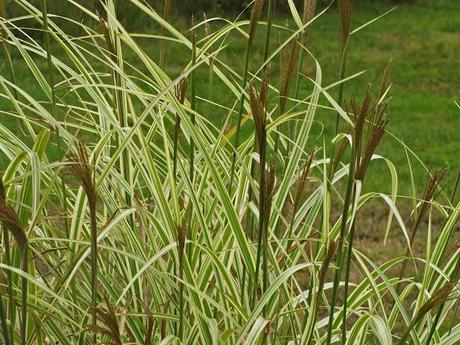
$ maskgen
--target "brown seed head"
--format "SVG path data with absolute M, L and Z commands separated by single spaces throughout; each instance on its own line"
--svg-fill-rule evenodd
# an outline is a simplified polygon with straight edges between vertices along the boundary
M 425 189 L 422 198 L 422 202 L 425 204 L 430 202 L 433 198 L 437 188 L 442 180 L 445 176 L 447 172 L 447 168 L 440 168 L 442 169 L 436 170 L 433 174 L 429 174 L 425 187 Z
M 90 325 L 89 328 L 92 332 L 106 336 L 110 339 L 112 344 L 117 345 L 123 345 L 122 335 L 120 333 L 120 328 L 119 324 L 115 310 L 113 306 L 107 298 L 105 298 L 106 308 L 104 309 L 100 308 L 96 308 L 96 314 L 102 326 L 94 325 Z
M 76 148 L 78 153 L 72 153 L 68 155 L 68 160 L 72 163 L 70 167 L 71 171 L 75 177 L 79 179 L 80 183 L 84 190 L 86 194 L 91 205 L 95 205 L 97 196 L 95 185 L 94 176 L 91 170 L 88 154 L 84 145 L 83 142 L 79 141 Z
M 182 255 L 184 251 L 186 238 L 186 226 L 183 224 L 182 224 L 177 227 L 177 233 L 178 247 L 179 255 Z
M 2 18 L 6 19 L 6 12 L 5 1 L 0 1 L 0 18 Z M 8 35 L 6 31 L 2 28 L 3 29 L 0 29 L 2 39 L 6 41 L 8 39 Z
M 307 23 L 311 21 L 314 17 L 316 12 L 317 0 L 304 0 L 303 13 L 302 23 L 305 25 Z M 304 30 L 303 35 L 303 39 L 306 40 L 309 29 L 307 26 Z
M 338 2 L 339 14 L 341 23 L 342 31 L 342 50 L 343 50 L 349 37 L 352 12 L 353 7 L 352 0 L 339 0 Z
M 424 304 L 421 307 L 417 314 L 416 319 L 420 319 L 431 310 L 437 306 L 447 301 L 451 298 L 451 294 L 455 286 L 455 284 L 451 282 L 447 282 L 443 287 L 436 291 L 428 301 Z
M 165 20 L 167 20 L 171 11 L 172 5 L 172 0 L 164 0 L 164 6 L 163 10 L 164 10 L 163 16 Z
M 305 24 L 311 20 L 312 20 L 315 14 L 316 10 L 317 0 L 304 0 L 303 13 L 303 20 L 302 18 L 303 24 Z
M 264 0 L 255 0 L 251 11 L 250 23 L 249 32 L 248 45 L 251 46 L 255 35 L 257 25 L 261 15 L 264 3 Z
M 264 148 L 266 140 L 266 112 L 264 106 L 264 101 L 256 90 L 252 84 L 250 84 L 249 88 L 250 102 L 252 115 L 255 123 L 256 132 L 259 148 Z
M 354 97 L 349 106 L 351 112 L 354 116 L 354 127 L 352 131 L 353 135 L 356 164 L 355 179 L 363 181 L 369 164 L 372 157 L 385 132 L 385 128 L 388 122 L 385 113 L 388 102 L 385 97 L 390 86 L 388 78 L 388 73 L 386 69 L 381 85 L 379 99 L 375 100 L 372 96 L 369 88 L 367 88 L 365 95 L 360 105 L 358 106 Z
M 22 226 L 16 211 L 12 208 L 6 205 L 5 200 L 1 198 L 0 203 L 0 221 L 8 231 L 12 233 L 18 246 L 22 249 L 26 248 L 28 245 L 28 241 L 27 236 Z
M 107 21 L 101 16 L 99 16 L 100 27 L 107 44 L 109 50 L 112 55 L 112 59 L 114 59 L 116 55 L 116 50 L 115 45 L 113 41 Z
M 310 154 L 306 162 L 301 175 L 300 176 L 298 180 L 298 183 L 295 184 L 296 188 L 296 191 L 294 200 L 293 211 L 293 217 L 294 217 L 300 205 L 301 196 L 302 196 L 307 180 L 315 155 L 315 150 L 313 150 Z
M 324 284 L 326 276 L 327 271 L 329 267 L 333 257 L 336 250 L 336 242 L 332 239 L 327 249 L 319 274 L 319 287 L 322 288 Z
M 280 114 L 284 113 L 289 88 L 289 84 L 294 74 L 295 69 L 297 61 L 299 49 L 299 45 L 297 41 L 294 41 L 289 52 L 285 52 L 282 57 L 281 82 L 280 91 L 279 89 L 280 97 L 280 105 L 279 103 L 280 110 Z
M 186 78 L 182 78 L 179 83 L 175 88 L 175 95 L 178 100 L 183 105 L 185 100 L 187 88 L 187 80 Z
M 150 309 L 146 303 L 140 299 L 139 300 L 139 301 L 142 306 L 147 317 L 147 322 L 145 334 L 145 338 L 144 345 L 151 345 L 152 343 L 152 339 L 154 327 L 155 322 L 154 317 Z

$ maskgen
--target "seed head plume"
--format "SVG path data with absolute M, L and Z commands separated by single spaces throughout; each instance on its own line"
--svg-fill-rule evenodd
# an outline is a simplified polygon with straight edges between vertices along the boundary
M 316 12 L 317 0 L 304 0 L 303 13 L 302 23 L 305 25 L 306 24 L 311 21 L 314 17 Z M 308 35 L 309 27 L 306 27 L 303 32 L 303 35 L 302 40 L 304 41 L 306 40 Z
M 108 338 L 108 344 L 117 345 L 122 345 L 123 343 L 122 336 L 120 332 L 120 327 L 114 307 L 109 300 L 105 297 L 106 309 L 96 308 L 96 313 L 100 321 L 103 326 L 93 325 L 90 326 L 89 329 L 96 334 L 100 334 Z
M 23 229 L 19 219 L 14 209 L 6 205 L 5 201 L 1 199 L 0 204 L 0 222 L 2 222 L 5 228 L 12 233 L 18 246 L 22 249 L 26 248 L 28 246 L 28 242 L 27 237 Z
M 175 95 L 178 101 L 183 105 L 185 100 L 187 88 L 187 80 L 186 78 L 182 78 L 179 83 L 175 88 Z
M 267 114 L 266 110 L 268 93 L 268 72 L 266 72 L 262 79 L 262 83 L 260 93 L 258 93 L 252 84 L 249 87 L 250 104 L 251 108 L 252 116 L 255 123 L 256 134 L 260 151 L 261 149 L 265 149 L 266 141 L 266 136 Z
M 456 285 L 452 282 L 447 282 L 443 287 L 436 291 L 428 301 L 424 304 L 421 307 L 417 314 L 416 318 L 420 318 L 431 310 L 435 307 L 445 302 L 451 298 L 451 294 L 455 286 Z
M 314 17 L 315 13 L 316 12 L 317 0 L 304 0 L 303 12 L 303 16 L 302 20 L 303 24 L 305 24 L 310 21 Z
M 414 241 L 420 225 L 426 214 L 429 209 L 429 206 L 434 196 L 434 194 L 438 187 L 440 182 L 446 174 L 446 169 L 441 169 L 429 175 L 426 183 L 425 190 L 422 196 L 420 209 L 414 222 L 412 226 L 408 249 L 407 247 L 405 256 L 408 257 L 411 253 L 411 248 Z M 404 260 L 401 267 L 399 275 L 399 280 L 396 286 L 396 290 L 399 294 L 401 286 L 400 282 L 404 276 L 407 266 L 407 260 Z
M 178 249 L 179 255 L 182 255 L 184 252 L 185 245 L 186 239 L 186 226 L 182 224 L 178 226 L 177 227 L 177 235 Z
M 90 205 L 95 205 L 97 197 L 95 186 L 94 176 L 91 170 L 88 154 L 85 146 L 83 142 L 79 141 L 76 148 L 77 152 L 68 155 L 69 160 L 71 163 L 70 168 L 74 176 L 78 178 L 88 198 Z
M 440 183 L 446 174 L 448 169 L 442 168 L 432 174 L 428 174 L 427 180 L 425 185 L 425 189 L 421 198 L 420 208 L 416 219 L 413 226 L 411 238 L 411 245 L 419 226 L 421 222 L 424 218 L 429 208 L 429 206 Z
M 27 235 L 15 210 L 6 204 L 6 196 L 5 189 L 2 178 L 0 176 L 0 221 L 3 225 L 4 231 L 11 232 L 22 253 L 21 263 L 23 272 L 28 273 L 28 256 L 29 247 Z M 22 300 L 21 331 L 21 340 L 24 345 L 26 342 L 27 317 L 28 285 L 28 279 L 23 276 L 21 280 L 22 294 Z
M 418 228 L 422 220 L 423 220 L 436 191 L 440 183 L 446 174 L 448 169 L 442 168 L 432 174 L 428 174 L 424 192 L 422 196 L 421 201 L 420 209 L 418 213 L 417 218 L 415 222 L 412 230 L 411 243 L 412 243 Z
M 447 172 L 447 168 L 442 168 L 437 170 L 431 175 L 429 175 L 426 183 L 424 192 L 422 196 L 420 214 L 424 215 L 427 209 L 429 204 L 433 198 L 438 187 L 441 182 L 445 176 Z
M 299 177 L 297 185 L 296 190 L 294 201 L 293 217 L 295 217 L 295 214 L 300 206 L 300 200 L 302 195 L 308 178 L 315 155 L 315 150 L 313 150 L 308 157 L 304 167 L 303 168 L 302 173 Z
M 264 0 L 255 0 L 251 11 L 250 22 L 249 32 L 248 45 L 251 46 L 253 42 L 258 22 L 261 16 L 262 11 L 264 3 Z
M 374 100 L 368 87 L 364 97 L 360 105 L 357 105 L 356 101 L 353 97 L 349 107 L 351 112 L 354 116 L 354 122 L 353 135 L 356 164 L 355 179 L 363 181 L 369 164 L 372 157 L 385 132 L 385 128 L 388 122 L 385 113 L 388 103 L 385 98 L 389 88 L 388 74 L 385 70 L 378 99 Z
M 379 94 L 380 100 L 379 98 L 379 102 L 384 102 L 385 98 L 386 95 L 391 87 L 390 73 L 389 64 L 385 69 L 383 74 L 380 86 Z
M 280 114 L 284 114 L 289 87 L 290 82 L 294 74 L 295 69 L 298 57 L 299 45 L 297 41 L 294 41 L 289 51 L 284 53 L 282 59 L 281 80 L 281 84 L 279 92 L 280 94 L 280 99 L 279 104 L 280 110 Z
M 398 343 L 398 345 L 405 345 L 412 329 L 422 320 L 425 315 L 435 308 L 454 298 L 452 295 L 456 283 L 452 282 L 447 282 L 445 285 L 435 292 L 429 300 L 423 304 L 409 325 L 405 330 Z
M 6 18 L 6 14 L 5 1 L 0 1 L 0 18 Z M 0 29 L 1 35 L 2 40 L 6 41 L 8 38 L 8 33 L 2 28 Z
M 168 19 L 170 11 L 171 11 L 172 5 L 172 0 L 164 0 L 164 18 L 167 19 Z
M 342 48 L 342 52 L 349 38 L 351 21 L 352 16 L 353 4 L 352 5 L 353 0 L 339 0 L 338 3 L 339 14 L 341 23 L 342 35 L 341 40 Z
M 15 210 L 6 204 L 6 196 L 4 184 L 2 179 L 0 177 L 0 221 L 4 226 L 6 230 L 11 232 L 14 237 L 16 242 L 21 249 L 21 250 L 25 249 L 28 245 L 28 241 L 27 236 L 25 232 L 17 214 Z
M 100 27 L 107 45 L 109 50 L 111 54 L 111 58 L 114 59 L 116 58 L 116 50 L 115 46 L 107 21 L 101 16 L 99 17 Z
M 144 345 L 152 345 L 152 339 L 154 328 L 154 317 L 150 309 L 147 304 L 143 301 L 139 299 L 139 301 L 142 306 L 147 317 L 147 322 L 145 336 Z

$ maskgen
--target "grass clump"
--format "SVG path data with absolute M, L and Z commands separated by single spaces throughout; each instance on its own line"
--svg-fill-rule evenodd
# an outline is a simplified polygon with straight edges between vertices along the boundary
M 72 0 L 68 6 L 82 15 L 83 21 L 66 20 L 82 35 L 73 36 L 63 31 L 55 16 L 25 0 L 18 0 L 23 16 L 1 21 L 5 54 L 22 60 L 35 82 L 24 86 L 10 75 L 0 75 L 0 93 L 4 117 L 21 121 L 28 132 L 28 138 L 1 122 L 0 135 L 5 166 L 0 192 L 0 220 L 3 226 L 0 286 L 0 318 L 3 343 L 124 344 L 454 344 L 460 341 L 457 310 L 460 249 L 455 245 L 460 208 L 455 193 L 448 198 L 440 181 L 444 173 L 433 173 L 422 196 L 400 194 L 398 170 L 388 157 L 381 154 L 380 147 L 388 137 L 387 122 L 390 84 L 387 71 L 375 97 L 368 87 L 361 100 L 345 95 L 344 88 L 356 90 L 353 83 L 363 73 L 345 74 L 347 44 L 351 34 L 358 34 L 351 19 L 351 2 L 339 1 L 340 80 L 326 84 L 320 63 L 309 49 L 315 38 L 313 24 L 329 11 L 318 2 L 306 0 L 302 17 L 293 1 L 287 1 L 295 28 L 277 23 L 275 2 L 253 1 L 249 20 L 213 18 L 194 23 L 189 31 L 178 30 L 167 21 L 172 3 L 166 0 L 164 13 L 157 13 L 146 1 L 130 0 L 129 9 L 149 18 L 159 30 L 154 33 L 131 33 L 118 19 L 113 0 L 100 2 L 100 14 Z M 360 243 L 360 236 L 383 233 L 372 245 L 382 247 L 390 234 L 404 243 L 404 251 L 375 261 Z M 311 132 L 322 111 L 338 119 L 337 135 L 321 134 L 320 144 Z M 363 189 L 377 177 L 372 168 L 383 161 L 391 184 L 386 190 Z M 236 62 L 221 58 L 236 37 L 245 39 L 244 55 Z M 173 73 L 167 70 L 169 46 L 181 46 L 185 62 Z M 203 70 L 207 80 L 225 90 L 229 105 L 209 88 L 202 93 L 197 80 Z M 370 225 L 366 221 L 374 203 L 385 212 L 385 220 Z M 29 28 L 38 25 L 47 33 L 43 44 L 31 36 Z M 254 60 L 257 35 L 263 33 L 262 61 Z M 159 45 L 155 55 L 144 49 L 150 41 Z M 50 140 L 51 130 L 59 134 L 59 140 Z M 411 160 L 419 159 L 402 145 Z M 57 144 L 62 155 L 51 154 Z M 307 64 L 313 73 L 302 73 Z

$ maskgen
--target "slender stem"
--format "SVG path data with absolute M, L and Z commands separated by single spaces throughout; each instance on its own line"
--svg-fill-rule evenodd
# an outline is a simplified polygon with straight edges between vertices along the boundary
M 346 326 L 347 304 L 348 297 L 349 281 L 351 264 L 352 250 L 354 237 L 355 227 L 355 217 L 351 221 L 350 229 L 348 239 L 348 245 L 347 252 L 345 258 L 346 259 L 345 276 L 344 296 L 343 309 L 342 335 L 342 343 L 345 344 L 346 342 Z M 354 198 L 359 197 L 356 194 L 356 187 L 353 193 Z
M 344 204 L 341 221 L 341 225 L 338 243 L 337 256 L 336 263 L 337 261 L 337 268 L 334 279 L 332 293 L 332 299 L 331 303 L 328 323 L 327 338 L 326 344 L 329 345 L 331 344 L 332 334 L 332 330 L 334 315 L 334 311 L 337 298 L 337 292 L 339 284 L 342 271 L 343 259 L 343 246 L 350 202 L 352 198 L 354 181 L 354 163 L 355 157 L 354 150 L 352 150 L 352 156 L 350 162 L 349 174 L 348 179 Z
M 332 327 L 334 315 L 334 310 L 337 297 L 337 292 L 342 270 L 342 254 L 346 223 L 349 205 L 351 199 L 354 181 L 354 151 L 352 148 L 352 156 L 350 162 L 350 170 L 348 180 L 346 193 L 344 201 L 344 206 L 342 216 L 340 234 L 337 251 L 337 270 L 335 274 L 332 292 L 332 298 L 328 323 L 328 331 L 326 344 L 330 345 L 332 337 Z M 347 54 L 348 38 L 342 46 L 340 57 L 340 80 L 344 79 L 347 59 Z M 335 144 L 332 147 L 330 170 L 329 171 L 329 177 L 327 183 L 327 192 L 330 192 L 332 178 L 334 174 L 334 165 L 332 161 L 335 155 Z M 344 84 L 340 82 L 338 92 L 338 104 L 341 106 L 343 102 Z M 338 134 L 340 121 L 340 115 L 337 111 L 334 137 Z

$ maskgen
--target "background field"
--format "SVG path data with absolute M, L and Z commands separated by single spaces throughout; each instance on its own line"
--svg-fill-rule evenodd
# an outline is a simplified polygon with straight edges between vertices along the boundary
M 345 99 L 349 99 L 352 94 L 361 95 L 368 83 L 378 84 L 383 69 L 391 62 L 392 98 L 388 112 L 390 119 L 389 132 L 399 140 L 386 136 L 378 152 L 391 159 L 397 166 L 401 183 L 401 193 L 409 193 L 410 177 L 406 153 L 400 141 L 408 145 L 428 167 L 434 169 L 445 165 L 449 167 L 449 177 L 445 181 L 448 188 L 452 186 L 457 172 L 460 168 L 458 158 L 460 143 L 458 131 L 460 127 L 460 111 L 455 102 L 458 98 L 458 90 L 460 78 L 460 64 L 458 58 L 460 51 L 460 16 L 451 15 L 459 6 L 456 0 L 420 2 L 398 4 L 393 11 L 352 37 L 349 52 L 348 75 L 366 70 L 360 77 L 347 83 L 345 89 Z M 323 70 L 324 84 L 328 85 L 338 79 L 337 65 L 339 46 L 339 22 L 336 8 L 330 8 L 325 15 L 320 17 L 311 27 L 309 47 L 320 63 Z M 394 2 L 358 2 L 354 12 L 354 28 L 394 8 Z M 228 47 L 217 56 L 235 70 L 241 72 L 246 39 L 235 35 L 226 39 Z M 190 60 L 188 52 L 173 42 L 167 42 L 164 69 L 173 77 L 180 73 Z M 21 60 L 17 55 L 14 64 L 18 81 L 33 95 L 40 91 L 30 90 L 29 85 L 37 85 Z M 331 111 L 322 111 L 314 128 L 318 136 L 324 130 L 331 138 L 335 114 Z M 124 21 L 134 31 L 145 31 L 158 35 L 160 28 L 148 26 L 146 18 L 127 15 Z M 226 93 L 225 87 L 217 82 L 213 85 L 210 97 L 223 105 L 234 107 L 232 96 Z M 264 30 L 260 29 L 254 45 L 250 69 L 254 72 L 260 65 L 262 57 Z M 199 102 L 198 107 L 207 107 L 206 112 L 214 123 L 221 124 L 228 111 Z M 208 97 L 209 89 L 207 68 L 203 67 L 198 72 L 198 96 Z M 369 188 L 383 188 L 388 182 L 378 173 L 379 165 L 374 165 L 374 177 L 370 179 Z M 426 172 L 412 157 L 415 180 L 419 186 L 423 184 Z M 173 22 L 186 33 L 190 25 L 183 14 L 174 13 Z M 154 56 L 159 56 L 159 45 L 157 40 L 145 40 L 142 46 Z M 313 74 L 313 61 L 306 59 L 304 74 L 310 78 Z M 285 24 L 288 16 L 280 9 L 275 22 Z M 286 36 L 286 31 L 275 31 L 274 37 L 282 41 Z M 271 64 L 272 74 L 275 80 L 279 73 L 278 64 Z M 307 85 L 312 85 L 304 79 L 301 84 L 305 95 L 309 91 Z M 219 20 L 211 22 L 210 29 L 214 32 L 220 25 Z M 198 37 L 204 37 L 204 27 L 197 28 Z M 229 13 L 214 13 L 214 15 L 230 18 Z M 2 62 L 1 73 L 7 73 L 6 63 Z M 46 60 L 42 60 L 42 68 L 46 70 Z M 246 132 L 251 129 L 247 126 L 242 130 Z M 278 42 L 272 42 L 273 48 Z M 293 22 L 287 23 L 294 27 Z

